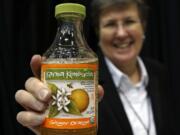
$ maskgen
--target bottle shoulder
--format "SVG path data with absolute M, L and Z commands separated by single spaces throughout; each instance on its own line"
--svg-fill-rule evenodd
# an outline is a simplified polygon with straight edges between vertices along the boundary
M 93 64 L 94 63 L 98 63 L 98 58 L 96 57 L 92 58 L 45 58 L 42 62 L 42 63 L 47 64 L 78 64 L 89 63 Z

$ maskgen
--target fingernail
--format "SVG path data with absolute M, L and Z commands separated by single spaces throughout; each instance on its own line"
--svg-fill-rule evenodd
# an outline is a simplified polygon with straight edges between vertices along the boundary
M 46 100 L 49 94 L 48 90 L 43 90 L 45 89 L 41 90 L 40 91 L 40 99 L 44 101 L 45 100 Z
M 38 112 L 39 111 L 43 111 L 45 108 L 44 104 L 40 103 L 41 102 L 37 102 L 34 104 Z

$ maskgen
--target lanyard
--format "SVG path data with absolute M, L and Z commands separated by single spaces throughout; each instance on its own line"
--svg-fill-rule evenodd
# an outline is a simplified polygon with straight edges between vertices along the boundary
M 125 100 L 126 100 L 127 104 L 132 111 L 139 122 L 140 122 L 147 134 L 148 135 L 150 135 L 151 122 L 150 115 L 150 109 L 151 111 L 150 106 L 149 97 L 148 100 L 147 108 L 148 118 L 148 125 L 146 126 L 143 120 L 135 109 L 130 101 L 124 92 L 120 90 L 121 93 Z

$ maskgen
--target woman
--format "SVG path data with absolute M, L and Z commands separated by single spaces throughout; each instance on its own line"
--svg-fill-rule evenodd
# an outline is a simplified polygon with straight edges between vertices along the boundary
M 102 135 L 116 134 L 123 135 L 158 135 L 173 134 L 170 127 L 167 126 L 169 114 L 168 109 L 171 106 L 168 106 L 166 95 L 167 90 L 165 74 L 161 65 L 151 60 L 142 59 L 139 56 L 143 43 L 146 24 L 147 10 L 148 9 L 143 0 L 94 0 L 92 3 L 93 18 L 97 33 L 99 37 L 99 45 L 100 49 L 99 53 L 100 63 L 100 82 L 104 89 L 105 94 L 99 108 L 99 134 Z
M 98 53 L 100 61 L 100 84 L 103 86 L 105 94 L 102 101 L 100 102 L 99 111 L 99 125 L 98 134 L 101 135 L 164 135 L 173 135 L 170 126 L 166 126 L 169 121 L 169 103 L 166 102 L 166 78 L 161 65 L 153 61 L 145 60 L 140 58 L 139 54 L 143 45 L 145 27 L 146 23 L 147 7 L 143 0 L 94 0 L 92 3 L 92 8 L 94 24 L 97 33 L 99 37 L 99 49 Z M 27 90 L 19 90 L 16 94 L 16 100 L 28 110 L 24 112 L 20 112 L 17 116 L 17 119 L 21 124 L 26 126 L 33 130 L 37 134 L 39 134 L 38 128 L 44 119 L 44 115 L 36 112 L 43 112 L 51 95 L 50 91 L 37 79 L 31 78 L 27 80 L 25 85 Z M 32 59 L 32 69 L 37 74 L 40 66 L 41 56 L 34 56 Z M 100 93 L 102 93 L 102 89 L 100 88 Z

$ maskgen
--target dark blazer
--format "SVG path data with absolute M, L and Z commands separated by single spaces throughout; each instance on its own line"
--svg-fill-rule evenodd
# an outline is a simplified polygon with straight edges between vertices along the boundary
M 99 104 L 99 122 L 98 135 L 133 135 L 132 130 L 121 101 L 118 94 L 109 71 L 108 70 L 107 66 L 104 60 L 104 56 L 102 54 L 100 50 L 99 52 L 97 52 L 99 59 L 99 82 L 103 87 L 105 92 L 104 96 L 102 100 Z M 170 123 L 170 114 L 171 108 L 170 110 L 171 105 L 167 100 L 168 93 L 167 79 L 164 68 L 163 70 L 161 66 L 161 65 L 156 62 L 148 60 L 142 60 L 145 64 L 149 77 L 149 83 L 147 87 L 148 93 L 149 96 L 151 100 L 154 117 L 157 134 L 158 135 L 173 135 L 172 128 L 171 130 Z

